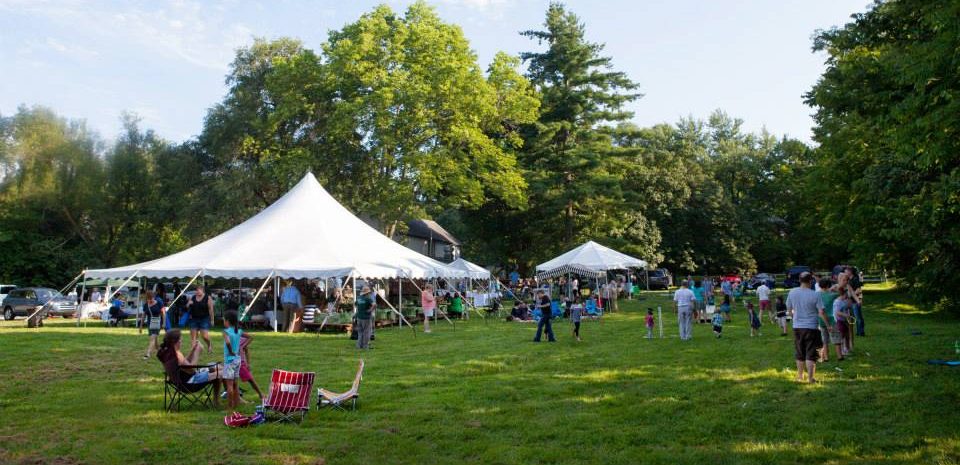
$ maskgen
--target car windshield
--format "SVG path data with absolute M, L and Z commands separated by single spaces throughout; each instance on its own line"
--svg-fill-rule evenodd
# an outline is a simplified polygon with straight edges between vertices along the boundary
M 661 277 L 665 276 L 665 273 L 663 271 L 659 270 L 655 270 L 650 272 L 650 276 L 655 277 Z

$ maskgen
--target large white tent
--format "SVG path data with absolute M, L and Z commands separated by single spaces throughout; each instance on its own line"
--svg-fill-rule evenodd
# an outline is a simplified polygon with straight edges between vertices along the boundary
M 647 262 L 643 260 L 627 255 L 592 241 L 589 241 L 551 260 L 541 264 L 536 267 L 539 276 L 558 272 L 562 273 L 579 268 L 596 272 L 619 269 L 638 268 L 643 268 L 647 266 Z
M 466 260 L 462 258 L 458 258 L 449 264 L 449 266 L 467 273 L 469 278 L 474 279 L 491 279 L 491 274 L 489 270 Z
M 401 278 L 418 279 L 467 277 L 468 273 L 422 255 L 392 240 L 360 220 L 333 198 L 309 172 L 296 186 L 270 206 L 241 224 L 207 241 L 175 254 L 147 262 L 115 268 L 86 270 L 86 278 L 165 278 L 202 276 L 246 279 L 275 277 L 292 278 L 327 278 L 351 276 L 355 278 Z

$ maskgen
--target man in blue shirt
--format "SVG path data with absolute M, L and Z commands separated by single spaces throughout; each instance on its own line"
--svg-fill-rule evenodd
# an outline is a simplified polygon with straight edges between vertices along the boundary
M 829 321 L 824 312 L 824 306 L 819 294 L 813 290 L 813 277 L 811 273 L 805 272 L 799 276 L 800 287 L 791 289 L 786 300 L 786 306 L 793 315 L 793 325 L 795 344 L 795 356 L 798 373 L 797 380 L 803 382 L 805 370 L 810 383 L 816 383 L 815 371 L 819 350 L 823 345 L 818 324 L 818 316 L 825 321 Z
M 281 302 L 284 313 L 284 320 L 285 324 L 284 328 L 290 333 L 299 332 L 301 329 L 303 311 L 302 298 L 299 290 L 293 284 L 293 280 L 287 280 L 281 294 Z

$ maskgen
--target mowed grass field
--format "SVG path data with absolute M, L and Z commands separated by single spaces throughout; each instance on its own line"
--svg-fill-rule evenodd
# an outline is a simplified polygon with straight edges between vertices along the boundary
M 531 343 L 535 325 L 478 319 L 436 326 L 434 333 L 412 335 L 410 329 L 379 329 L 373 350 L 359 353 L 346 335 L 258 333 L 251 348 L 253 372 L 265 390 L 272 367 L 317 372 L 318 385 L 335 390 L 348 388 L 360 356 L 368 363 L 358 412 L 311 411 L 303 425 L 275 424 L 236 430 L 223 426 L 224 411 L 162 412 L 162 369 L 157 361 L 140 359 L 148 338 L 132 329 L 75 326 L 54 320 L 40 330 L 26 329 L 23 321 L 0 323 L 0 464 L 53 464 L 313 464 L 588 463 L 617 464 L 915 463 L 960 464 L 960 368 L 927 365 L 930 358 L 955 358 L 953 344 L 960 335 L 959 321 L 914 305 L 905 295 L 889 289 L 867 292 L 867 338 L 857 339 L 854 355 L 844 362 L 820 364 L 820 385 L 796 384 L 792 339 L 779 337 L 775 328 L 764 325 L 762 337 L 751 338 L 740 305 L 721 339 L 714 338 L 709 325 L 696 325 L 693 341 L 680 342 L 666 292 L 645 294 L 640 302 L 622 302 L 621 312 L 583 323 L 583 342 L 573 341 L 568 321 L 557 321 L 558 343 Z M 644 340 L 643 309 L 663 305 L 666 339 Z M 222 357 L 219 336 L 211 360 Z

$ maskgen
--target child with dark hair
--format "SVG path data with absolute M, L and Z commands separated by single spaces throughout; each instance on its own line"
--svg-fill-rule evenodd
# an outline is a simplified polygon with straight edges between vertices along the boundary
M 583 306 L 579 301 L 579 296 L 574 296 L 571 304 L 569 307 L 569 317 L 572 324 L 574 325 L 573 334 L 578 342 L 581 341 L 580 334 L 581 322 L 583 310 Z
M 647 313 L 645 319 L 645 323 L 647 334 L 646 338 L 651 339 L 653 338 L 653 332 L 655 321 L 653 314 L 653 309 L 648 307 Z
M 718 339 L 722 336 L 722 330 L 724 322 L 724 317 L 722 312 L 714 312 L 712 319 L 713 331 Z
M 783 296 L 776 296 L 776 321 L 781 330 L 781 336 L 786 336 L 787 334 L 786 324 L 787 308 Z
M 746 304 L 747 311 L 751 329 L 750 337 L 759 336 L 760 332 L 761 322 L 760 317 L 752 301 L 748 301 Z
M 224 323 L 224 360 L 223 379 L 227 393 L 227 403 L 229 408 L 236 408 L 240 402 L 239 388 L 237 384 L 237 379 L 239 375 L 241 365 L 240 350 L 240 344 L 242 331 L 238 326 L 238 316 L 237 312 L 231 310 L 226 312 L 223 319 Z

